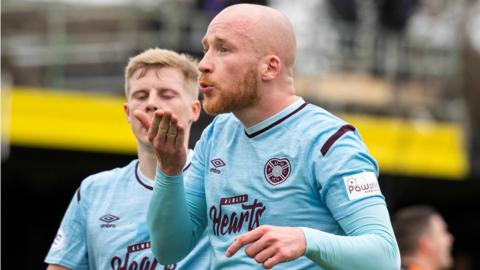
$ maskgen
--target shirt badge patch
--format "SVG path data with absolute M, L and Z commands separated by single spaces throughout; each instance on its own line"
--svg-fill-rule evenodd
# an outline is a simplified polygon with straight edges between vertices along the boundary
M 288 159 L 286 158 L 272 158 L 267 161 L 267 162 L 264 167 L 264 174 L 266 181 L 272 185 L 277 185 L 282 183 L 286 181 L 290 174 L 291 170 L 291 165 Z
M 380 195 L 381 193 L 380 189 L 376 175 L 372 172 L 363 172 L 357 174 L 345 176 L 343 178 L 346 189 L 349 199 L 349 200 L 353 200 L 374 195 Z

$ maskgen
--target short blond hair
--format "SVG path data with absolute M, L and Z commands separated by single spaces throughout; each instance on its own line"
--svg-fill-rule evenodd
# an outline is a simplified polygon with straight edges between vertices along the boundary
M 168 67 L 177 68 L 182 72 L 185 77 L 185 87 L 192 95 L 194 99 L 198 99 L 199 92 L 198 87 L 198 80 L 199 72 L 197 68 L 197 61 L 190 55 L 175 52 L 170 50 L 157 48 L 151 48 L 135 56 L 130 58 L 125 70 L 125 93 L 128 99 L 128 94 L 130 86 L 129 81 L 135 72 L 141 69 L 148 69 L 154 67 L 159 68 Z

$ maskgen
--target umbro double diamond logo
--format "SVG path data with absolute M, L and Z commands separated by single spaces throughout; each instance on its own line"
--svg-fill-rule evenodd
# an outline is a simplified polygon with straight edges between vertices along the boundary
M 104 222 L 106 222 L 99 227 L 104 228 L 112 228 L 116 227 L 116 225 L 112 223 L 120 219 L 120 218 L 111 214 L 107 214 L 99 218 L 99 220 Z

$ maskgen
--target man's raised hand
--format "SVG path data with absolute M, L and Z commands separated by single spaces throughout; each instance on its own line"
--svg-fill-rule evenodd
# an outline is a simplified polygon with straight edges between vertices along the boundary
M 183 126 L 179 124 L 176 116 L 169 111 L 156 110 L 154 113 L 152 121 L 145 112 L 136 109 L 133 114 L 142 124 L 148 131 L 148 139 L 154 148 L 157 159 L 158 165 L 162 172 L 167 175 L 170 176 L 180 175 L 185 164 L 186 160 L 186 149 L 184 145 L 185 135 L 185 130 Z

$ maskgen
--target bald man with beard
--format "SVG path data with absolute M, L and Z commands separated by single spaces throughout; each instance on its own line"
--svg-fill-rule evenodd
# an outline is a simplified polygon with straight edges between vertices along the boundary
M 162 264 L 170 264 L 183 258 L 195 246 L 205 226 L 213 249 L 211 269 L 338 269 L 399 270 L 400 257 L 384 198 L 377 183 L 378 166 L 367 150 L 355 128 L 322 108 L 305 102 L 301 97 L 295 95 L 293 72 L 296 44 L 293 28 L 285 15 L 269 7 L 247 4 L 240 4 L 227 7 L 212 20 L 202 41 L 204 56 L 199 64 L 201 92 L 204 96 L 203 105 L 206 112 L 216 116 L 212 123 L 206 128 L 196 146 L 189 172 L 181 173 L 187 156 L 183 146 L 184 128 L 174 114 L 167 110 L 157 110 L 152 121 L 140 111 L 133 113 L 149 131 L 149 139 L 155 149 L 158 162 L 154 195 L 150 203 L 147 221 L 152 238 L 152 250 Z M 188 183 L 184 188 L 183 181 L 188 178 Z

